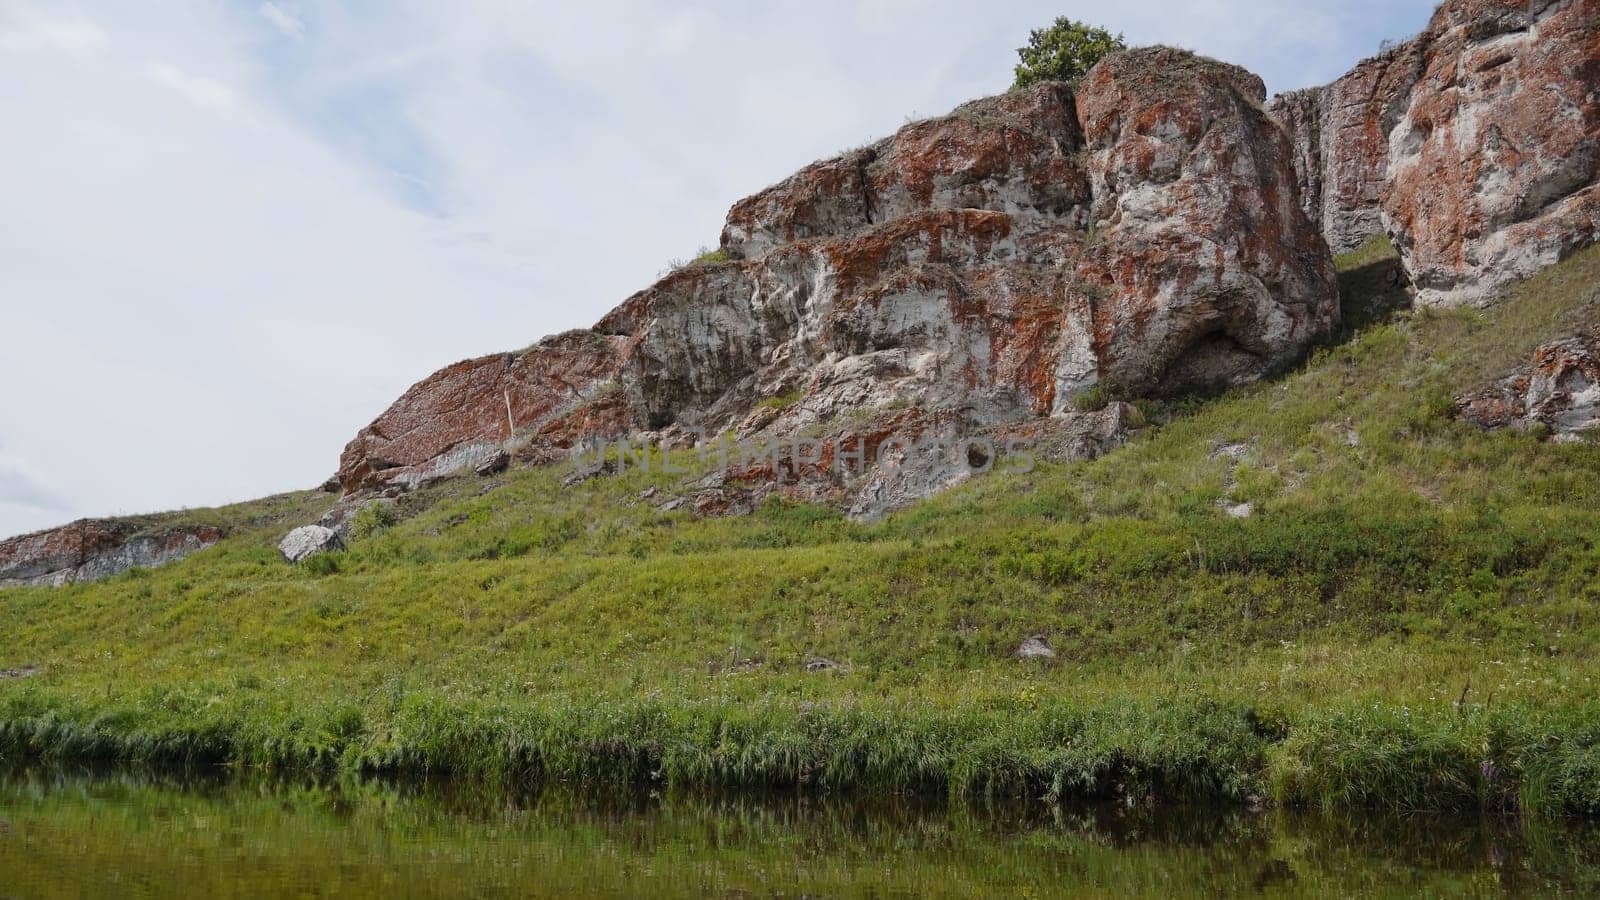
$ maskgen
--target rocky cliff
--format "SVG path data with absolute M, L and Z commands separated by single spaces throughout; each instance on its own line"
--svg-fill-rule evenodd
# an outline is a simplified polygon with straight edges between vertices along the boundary
M 1503 288 L 1596 241 L 1600 223 L 1600 0 L 1451 0 L 1438 9 L 1422 35 L 1361 65 L 1328 87 L 1275 97 L 1270 108 L 1293 139 L 1295 168 L 1303 203 L 1336 252 L 1352 249 L 1371 236 L 1387 232 L 1400 251 L 1419 303 L 1448 305 L 1491 301 Z
M 1340 312 L 1331 257 L 1386 233 L 1399 251 L 1408 286 L 1422 304 L 1476 303 L 1597 239 L 1600 229 L 1600 0 L 1448 0 L 1418 37 L 1366 61 L 1331 85 L 1266 99 L 1262 80 L 1239 68 L 1164 47 L 1109 56 L 1077 88 L 1047 83 L 969 104 L 864 147 L 815 164 L 732 206 L 721 236 L 719 259 L 685 266 L 624 301 L 591 328 L 548 338 L 522 350 L 457 363 L 420 381 L 347 444 L 336 481 L 344 496 L 322 523 L 339 530 L 359 506 L 458 472 L 555 461 L 596 440 L 627 435 L 685 448 L 727 432 L 752 440 L 803 438 L 820 446 L 807 460 L 740 459 L 667 502 L 708 514 L 743 511 L 772 492 L 841 504 L 866 519 L 961 480 L 992 457 L 961 442 L 1026 439 L 1048 456 L 1090 457 L 1116 447 L 1139 417 L 1122 401 L 1238 386 L 1291 365 L 1338 328 Z M 0 584 L 62 583 L 173 558 L 217 538 L 209 533 L 145 534 L 112 522 L 85 522 L 0 543 Z M 1487 427 L 1541 423 L 1560 433 L 1594 427 L 1595 343 L 1585 333 L 1545 347 L 1527 368 L 1461 403 L 1462 415 Z M 932 437 L 937 458 L 920 458 L 892 441 Z M 840 469 L 847 448 L 868 465 L 860 472 Z
M 809 166 L 777 185 L 733 205 L 721 237 L 724 262 L 690 265 L 625 301 L 588 332 L 566 335 L 517 353 L 458 363 L 417 385 L 346 447 L 339 475 L 347 492 L 391 491 L 488 459 L 510 444 L 524 460 L 549 459 L 589 437 L 645 431 L 679 447 L 730 429 L 742 436 L 811 434 L 876 442 L 889 434 L 984 434 L 1032 422 L 1096 439 L 1068 442 L 1087 454 L 1115 444 L 1120 412 L 1078 412 L 1073 399 L 1095 389 L 1109 398 L 1176 394 L 1234 386 L 1288 366 L 1338 325 L 1338 305 L 1331 256 L 1300 206 L 1289 142 L 1264 109 L 1265 86 L 1244 70 L 1168 48 L 1122 53 L 1096 69 L 1078 91 L 1053 83 L 971 103 L 859 150 Z M 824 487 L 900 497 L 880 476 Z
M 592 329 L 514 354 L 461 363 L 418 385 L 345 448 L 340 481 L 355 496 L 393 490 L 489 460 L 509 446 L 524 460 L 545 461 L 590 438 L 639 431 L 685 447 L 704 434 L 865 436 L 870 449 L 889 433 L 1000 434 L 1036 422 L 1056 433 L 1097 434 L 1083 452 L 1094 454 L 1120 441 L 1119 429 L 1078 410 L 1079 397 L 1169 396 L 1237 385 L 1290 365 L 1338 324 L 1331 256 L 1388 233 L 1420 303 L 1475 303 L 1595 239 L 1599 162 L 1600 0 L 1449 0 L 1420 36 L 1361 64 L 1331 86 L 1265 99 L 1261 80 L 1238 68 L 1162 47 L 1108 57 L 1076 90 L 1055 83 L 975 102 L 863 148 L 813 165 L 732 207 L 720 240 L 725 262 L 687 266 L 627 300 Z M 879 477 L 828 487 L 860 511 L 867 493 L 908 494 Z M 706 504 L 743 508 L 718 482 Z

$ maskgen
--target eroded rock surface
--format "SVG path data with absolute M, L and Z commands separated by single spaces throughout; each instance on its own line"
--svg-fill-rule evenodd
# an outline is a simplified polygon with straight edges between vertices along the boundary
M 1072 216 L 1091 199 L 1085 173 L 1072 154 L 1083 145 L 1072 92 L 1066 85 L 1050 84 L 966 103 L 947 116 L 912 123 L 892 137 L 834 159 L 812 164 L 783 182 L 737 203 L 729 213 L 721 247 L 735 259 L 757 258 L 781 246 L 810 238 L 838 236 L 923 211 L 966 209 L 1063 219 L 1081 227 L 1086 221 Z
M 279 551 L 289 563 L 299 563 L 317 554 L 340 551 L 345 548 L 338 532 L 320 525 L 308 525 L 294 529 L 283 538 L 279 545 Z
M 1326 87 L 1293 92 L 1274 98 L 1268 107 L 1290 134 L 1294 150 L 1293 160 L 1304 209 L 1321 230 L 1334 253 L 1350 252 L 1386 230 L 1382 217 L 1382 201 L 1387 184 L 1390 152 L 1389 135 L 1405 114 L 1426 63 L 1426 36 L 1403 44 L 1358 64 L 1352 71 Z
M 579 433 L 609 425 L 604 400 L 614 386 L 619 360 L 616 341 L 594 331 L 577 331 L 544 339 L 523 351 L 489 356 L 456 363 L 419 382 L 348 444 L 342 455 L 338 478 L 346 491 L 375 490 L 388 486 L 415 487 L 439 476 L 483 465 L 505 450 L 515 432 L 556 434 L 548 443 L 559 447 L 564 429 Z
M 1509 282 L 1527 277 L 1594 241 L 1600 232 L 1600 0 L 1455 0 L 1436 12 L 1425 35 L 1427 66 L 1407 110 L 1391 135 L 1389 183 L 1382 207 L 1422 303 L 1457 304 L 1491 299 Z
M 193 526 L 146 533 L 135 523 L 115 520 L 82 520 L 62 527 L 0 541 L 0 587 L 49 585 L 54 586 L 97 580 L 138 567 L 151 568 L 163 565 L 215 544 L 224 536 L 220 529 L 208 526 Z
M 1329 251 L 1300 206 L 1288 141 L 1264 110 L 1265 88 L 1260 79 L 1244 70 L 1166 47 L 1111 56 L 1088 73 L 1079 102 L 1094 196 L 1095 235 L 1082 253 L 1069 292 L 1057 368 L 1057 405 L 1099 382 L 1110 382 L 1121 396 L 1169 395 L 1231 387 L 1287 367 L 1338 326 L 1336 277 Z
M 1117 401 L 1098 411 L 1074 411 L 1043 419 L 1038 419 L 965 433 L 929 431 L 911 433 L 939 435 L 940 440 L 918 442 L 929 446 L 910 449 L 895 448 L 858 483 L 852 484 L 849 517 L 856 521 L 871 522 L 990 471 L 1025 471 L 1041 460 L 1079 461 L 1096 459 L 1122 446 L 1131 435 L 1138 417 L 1131 405 Z

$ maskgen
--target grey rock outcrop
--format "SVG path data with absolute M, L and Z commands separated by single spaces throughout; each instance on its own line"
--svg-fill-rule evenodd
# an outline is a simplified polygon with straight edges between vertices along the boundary
M 320 553 L 342 551 L 344 547 L 342 540 L 334 530 L 318 525 L 307 525 L 295 529 L 283 538 L 279 545 L 279 551 L 288 562 L 299 563 L 310 557 Z
M 1600 326 L 1571 337 L 1550 342 L 1537 348 L 1529 365 L 1485 390 L 1458 400 L 1459 411 L 1465 420 L 1486 429 L 1543 427 L 1557 440 L 1575 440 L 1590 434 L 1600 436 Z
M 139 524 L 128 520 L 82 520 L 66 526 L 0 541 L 0 588 L 23 586 L 55 586 L 99 580 L 135 568 L 156 568 L 218 543 L 224 536 L 222 529 L 207 526 L 168 527 L 150 531 L 143 530 Z
M 1027 637 L 1015 651 L 1014 656 L 1019 659 L 1054 659 L 1057 655 L 1045 635 L 1040 634 Z

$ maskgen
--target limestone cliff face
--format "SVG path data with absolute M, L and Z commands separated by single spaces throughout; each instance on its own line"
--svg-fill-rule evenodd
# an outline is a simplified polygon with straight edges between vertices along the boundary
M 1331 254 L 1300 206 L 1289 144 L 1263 109 L 1265 87 L 1259 78 L 1243 70 L 1172 49 L 1156 48 L 1115 55 L 1093 69 L 1084 82 L 1080 102 L 1093 194 L 1094 235 L 1079 258 L 1067 299 L 1057 373 L 1058 394 L 1068 396 L 1104 380 L 1115 384 L 1123 395 L 1169 395 L 1238 385 L 1291 364 L 1338 325 L 1338 300 Z
M 135 567 L 157 567 L 214 544 L 224 536 L 218 528 L 202 526 L 143 533 L 129 522 L 113 520 L 83 520 L 63 527 L 0 541 L 0 588 L 43 585 L 56 586 L 108 577 Z
M 1321 229 L 1331 248 L 1337 253 L 1348 249 L 1343 243 L 1334 240 L 1332 231 L 1324 218 L 1325 179 L 1323 134 L 1324 88 L 1312 88 L 1277 95 L 1268 102 L 1268 111 L 1282 126 L 1290 139 L 1291 162 L 1302 207 L 1308 218 Z
M 947 116 L 916 123 L 869 147 L 814 164 L 732 207 L 721 239 L 727 262 L 686 266 L 624 302 L 587 333 L 517 354 L 459 363 L 418 384 L 346 448 L 340 474 L 347 492 L 411 484 L 477 463 L 512 438 L 522 459 L 546 459 L 587 438 L 637 430 L 686 444 L 698 433 L 787 434 L 885 431 L 878 425 L 972 433 L 1039 420 L 1068 432 L 1100 435 L 1104 429 L 1072 410 L 1072 397 L 1102 384 L 1119 396 L 1170 394 L 1239 384 L 1290 364 L 1338 324 L 1332 258 L 1299 203 L 1290 143 L 1264 111 L 1263 83 L 1243 70 L 1169 48 L 1120 54 L 1095 70 L 1078 92 L 1052 83 L 964 105 Z M 1098 438 L 1074 446 L 1102 448 L 1115 442 Z
M 1528 276 L 1595 241 L 1600 231 L 1600 0 L 1458 0 L 1437 11 L 1427 33 L 1427 66 L 1405 114 L 1390 136 L 1389 190 L 1384 194 L 1383 213 L 1418 291 L 1419 302 L 1452 304 L 1488 300 L 1509 282 Z
M 1451 305 L 1491 300 L 1507 283 L 1527 276 L 1598 239 L 1600 219 L 1600 0 L 1451 0 L 1437 10 L 1426 30 L 1410 42 L 1365 62 L 1330 86 L 1276 97 L 1270 107 L 1294 143 L 1294 161 L 1304 205 L 1336 252 L 1352 249 L 1373 235 L 1387 232 L 1398 246 L 1420 303 Z

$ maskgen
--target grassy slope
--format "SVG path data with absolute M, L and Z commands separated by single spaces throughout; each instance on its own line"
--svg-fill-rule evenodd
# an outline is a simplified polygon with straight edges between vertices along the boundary
M 1452 419 L 1450 397 L 1524 361 L 1533 346 L 1596 311 L 1600 250 L 1546 272 L 1493 312 L 1423 313 L 1367 327 L 1288 377 L 1203 403 L 1152 411 L 1166 423 L 1105 460 L 987 477 L 875 526 L 855 525 L 820 507 L 770 505 L 748 519 L 695 520 L 636 499 L 647 486 L 669 492 L 682 477 L 634 472 L 561 489 L 562 470 L 514 471 L 491 485 L 465 478 L 434 489 L 437 505 L 354 546 L 333 571 L 285 566 L 263 528 L 175 565 L 90 586 L 0 592 L 0 666 L 41 665 L 42 676 L 0 683 L 0 749 L 80 755 L 225 758 L 248 763 L 658 779 L 685 783 L 951 788 L 953 792 L 1271 796 L 1290 803 L 1467 806 L 1497 803 L 1600 813 L 1600 706 L 1591 701 L 1600 671 L 1600 446 L 1476 432 Z M 1342 261 L 1358 305 L 1382 288 L 1377 246 Z M 1059 658 L 1023 664 L 1009 653 L 1032 633 L 1049 633 Z M 844 663 L 843 671 L 806 673 L 812 655 Z M 1221 507 L 1250 501 L 1256 514 L 1235 521 Z

